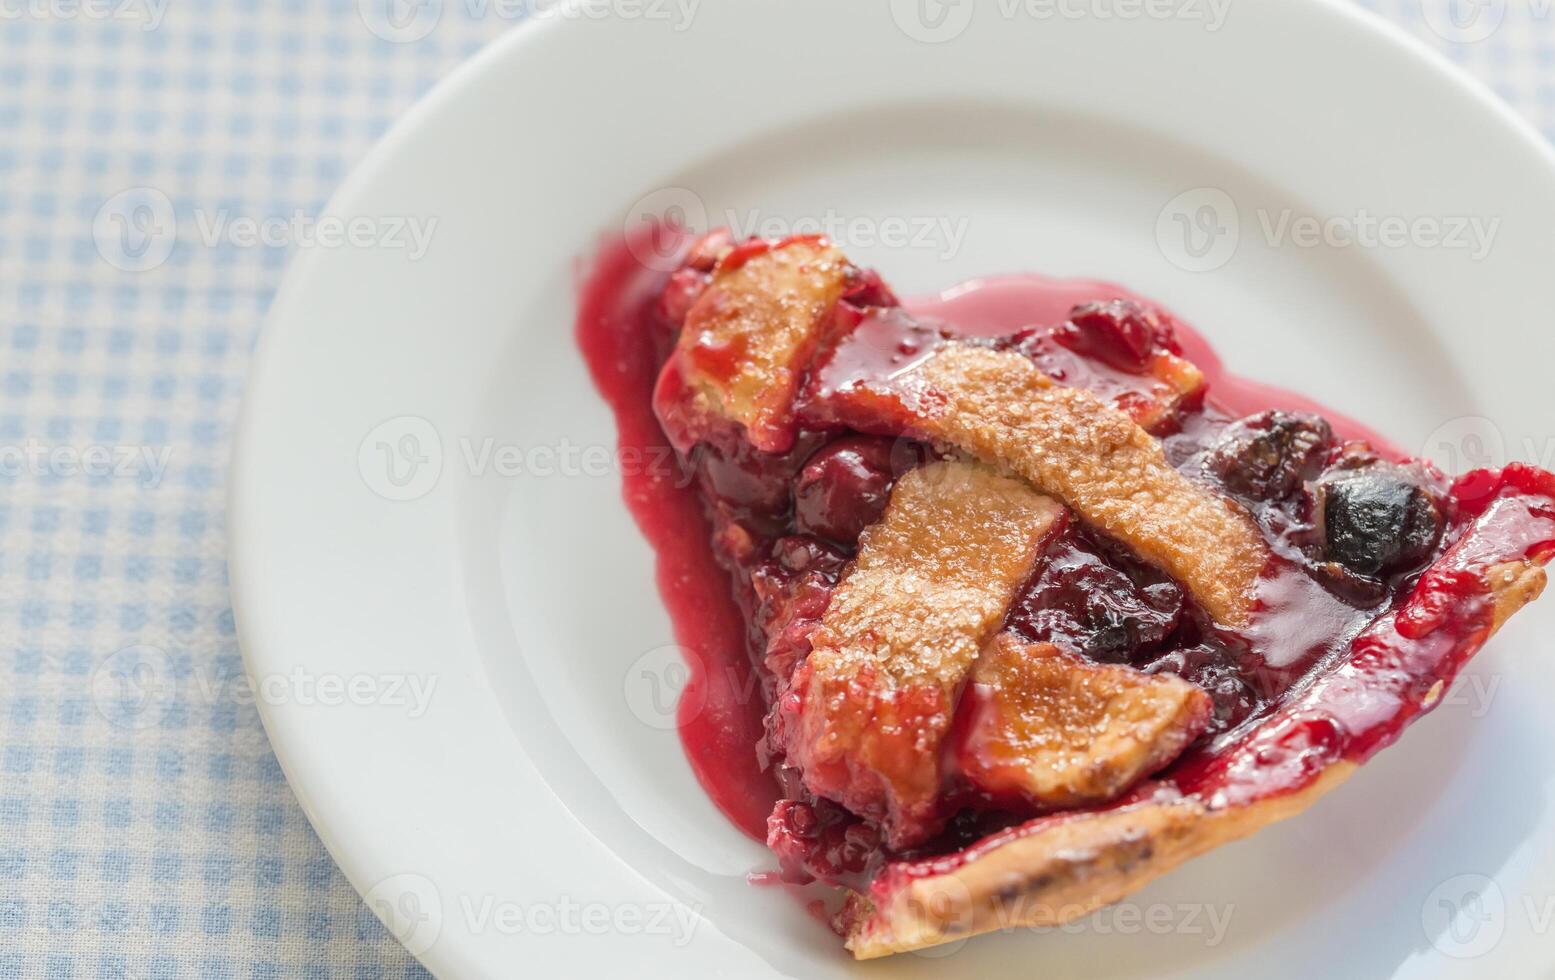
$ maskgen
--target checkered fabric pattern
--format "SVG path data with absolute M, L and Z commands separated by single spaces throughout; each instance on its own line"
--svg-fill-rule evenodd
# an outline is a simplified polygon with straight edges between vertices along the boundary
M 373 918 L 328 858 L 287 787 L 243 685 L 224 568 L 224 475 L 249 352 L 288 258 L 286 246 L 207 245 L 184 232 L 198 214 L 283 219 L 316 212 L 362 152 L 435 78 L 510 25 L 490 2 L 427 0 L 393 12 L 392 0 L 0 0 L 0 692 L 0 978 L 392 977 L 425 975 Z M 1444 50 L 1555 137 L 1555 15 L 1544 0 L 1371 0 L 1365 4 Z M 171 217 L 177 240 L 146 236 Z M 1444 17 L 1454 1 L 1472 16 Z

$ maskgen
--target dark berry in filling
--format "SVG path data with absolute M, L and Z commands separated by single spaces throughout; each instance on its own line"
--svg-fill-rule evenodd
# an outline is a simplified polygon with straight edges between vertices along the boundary
M 894 482 L 892 440 L 866 437 L 849 437 L 830 443 L 818 450 L 808 459 L 794 483 L 794 520 L 797 530 L 851 546 L 866 527 L 878 521 L 886 506 Z
M 1405 468 L 1379 463 L 1357 470 L 1340 472 L 1318 485 L 1317 496 L 1325 557 L 1362 576 L 1378 577 L 1418 568 L 1433 554 L 1443 529 L 1443 515 L 1438 504 L 1416 474 Z
M 1253 515 L 1276 556 L 1261 587 L 1256 628 L 1240 634 L 1217 629 L 1178 587 L 1084 528 L 1073 526 L 1049 545 L 1058 573 L 1034 575 L 1010 615 L 1009 628 L 1097 658 L 1182 676 L 1211 694 L 1216 716 L 1205 737 L 1161 777 L 1195 794 L 1217 785 L 1216 754 L 1334 661 L 1379 614 L 1378 603 L 1426 589 L 1448 613 L 1479 600 L 1476 582 L 1420 571 L 1470 519 L 1493 521 L 1492 535 L 1542 534 L 1524 549 L 1536 561 L 1550 554 L 1550 475 L 1527 467 L 1472 475 L 1451 488 L 1429 469 L 1393 467 L 1363 445 L 1339 446 L 1317 416 L 1265 411 L 1237 422 L 1201 398 L 1180 403 L 1169 427 L 1152 425 L 1171 463 L 1190 479 L 1220 487 Z M 821 352 L 795 412 L 801 430 L 791 452 L 760 454 L 736 433 L 713 433 L 682 460 L 700 492 L 718 562 L 731 572 L 734 600 L 727 614 L 705 602 L 704 554 L 680 546 L 688 536 L 683 483 L 629 478 L 627 500 L 661 553 L 661 579 L 678 623 L 710 655 L 751 656 L 760 685 L 755 726 L 778 724 L 795 668 L 810 652 L 811 636 L 857 547 L 857 531 L 877 516 L 893 480 L 926 449 L 909 440 L 865 440 L 826 414 L 829 392 L 899 370 L 952 337 L 1021 352 L 1058 384 L 1083 388 L 1122 407 L 1134 391 L 1150 393 L 1172 375 L 1161 353 L 1182 354 L 1171 317 L 1142 302 L 1108 300 L 1075 306 L 1076 299 L 1120 295 L 1112 286 L 1041 281 L 968 287 L 919 307 L 938 319 L 909 317 L 877 274 L 852 269 L 834 314 L 836 335 L 853 330 L 847 346 Z M 946 832 L 913 852 L 886 854 L 873 827 L 838 805 L 810 794 L 782 751 L 785 738 L 758 739 L 756 753 L 722 751 L 730 720 L 748 716 L 750 689 L 732 686 L 720 708 L 683 721 L 682 735 L 702 779 L 746 830 L 768 837 L 790 881 L 818 877 L 859 888 L 885 859 L 947 855 L 1032 816 L 946 786 Z M 595 379 L 616 406 L 623 447 L 666 448 L 647 412 L 659 367 L 733 237 L 723 232 L 688 245 L 686 268 L 668 277 L 646 276 L 624 247 L 588 285 L 578 328 Z M 1475 641 L 1471 632 L 1446 634 L 1436 606 L 1416 602 L 1396 632 L 1375 631 L 1367 661 L 1351 664 L 1363 681 L 1415 670 L 1400 636 L 1425 636 L 1439 647 Z M 1364 752 L 1393 737 L 1409 714 L 1366 699 L 1347 708 L 1347 717 L 1366 727 Z M 909 435 L 912 427 L 884 406 L 874 434 Z M 758 822 L 727 802 L 737 793 L 760 801 Z M 1509 503 L 1508 518 L 1495 517 L 1501 491 L 1540 498 Z M 1215 364 L 1202 363 L 1211 390 L 1220 391 Z M 1263 401 L 1236 394 L 1244 413 Z M 743 678 L 742 664 L 717 664 Z
M 1325 420 L 1313 415 L 1272 410 L 1249 417 L 1229 425 L 1207 460 L 1206 468 L 1231 492 L 1250 501 L 1274 502 L 1286 499 L 1319 474 L 1334 445 L 1333 431 Z
M 799 467 L 813 451 L 825 441 L 825 436 L 801 430 L 791 451 L 779 454 L 760 453 L 742 442 L 729 447 L 717 447 L 709 443 L 700 443 L 693 450 L 691 463 L 705 491 L 729 519 L 737 521 L 753 533 L 775 537 L 789 530 L 791 511 L 790 483 Z
M 1124 664 L 1157 647 L 1175 631 L 1184 609 L 1184 597 L 1180 587 L 1165 576 L 1122 555 L 1117 549 L 1072 525 L 1050 545 L 1044 564 L 1007 616 L 1006 625 L 1034 642 L 1050 642 L 1098 661 Z
M 1191 681 L 1211 696 L 1214 714 L 1206 734 L 1212 737 L 1235 727 L 1276 700 L 1292 678 L 1267 667 L 1242 644 L 1227 636 L 1209 636 L 1198 643 L 1171 650 L 1143 668 L 1148 672 L 1172 673 Z

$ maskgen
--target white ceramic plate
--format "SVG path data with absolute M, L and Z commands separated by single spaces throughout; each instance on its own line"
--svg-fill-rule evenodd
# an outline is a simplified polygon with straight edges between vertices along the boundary
M 1345 5 L 1307 1 L 1042 4 L 756 0 L 675 8 L 654 2 L 558 11 L 492 46 L 420 104 L 360 167 L 330 208 L 343 217 L 436 219 L 431 248 L 316 248 L 300 257 L 272 311 L 245 405 L 232 481 L 232 585 L 244 651 L 256 677 L 303 677 L 261 698 L 268 733 L 303 806 L 349 878 L 439 976 L 656 975 L 1202 977 L 1536 975 L 1551 969 L 1555 866 L 1555 758 L 1546 723 L 1555 694 L 1555 602 L 1525 613 L 1478 659 L 1466 689 L 1308 815 L 1199 860 L 1076 930 L 991 936 L 951 949 L 859 967 L 789 895 L 743 881 L 769 859 L 714 812 L 687 768 L 661 696 L 678 679 L 648 552 L 598 455 L 615 435 L 572 342 L 577 262 L 607 233 L 665 206 L 703 207 L 713 220 L 835 218 L 853 255 L 908 291 L 931 291 L 979 273 L 1025 270 L 1115 278 L 1165 302 L 1209 334 L 1233 369 L 1301 390 L 1443 461 L 1549 454 L 1555 160 L 1533 132 L 1436 58 Z M 1303 246 L 1279 234 L 1283 214 L 1359 229 L 1369 215 L 1404 228 L 1405 244 Z M 1478 255 L 1469 218 L 1495 233 Z

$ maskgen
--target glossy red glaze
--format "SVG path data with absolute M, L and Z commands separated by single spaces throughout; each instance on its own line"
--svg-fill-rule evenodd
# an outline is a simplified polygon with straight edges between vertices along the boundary
M 1272 408 L 1309 412 L 1326 417 L 1340 438 L 1364 440 L 1394 459 L 1408 455 L 1370 428 L 1297 393 L 1235 375 L 1226 370 L 1207 339 L 1187 323 L 1156 302 L 1116 284 L 1102 280 L 1054 278 L 1032 274 L 980 278 L 955 286 L 933 296 L 911 301 L 907 304 L 916 316 L 955 324 L 959 334 L 989 337 L 1010 335 L 1032 326 L 1050 326 L 1062 323 L 1074 307 L 1093 302 L 1126 299 L 1168 313 L 1183 357 L 1199 368 L 1207 380 L 1210 404 L 1234 419 Z
M 863 272 L 835 315 L 855 328 L 848 340 L 822 360 L 799 412 L 800 433 L 792 452 L 772 455 L 707 448 L 688 462 L 705 493 L 654 473 L 627 478 L 626 502 L 659 555 L 659 583 L 681 643 L 697 655 L 682 706 L 682 737 L 694 770 L 717 804 L 746 831 L 773 844 L 791 881 L 813 874 L 859 887 L 892 856 L 888 877 L 943 871 L 999 841 L 1068 818 L 995 813 L 951 777 L 945 789 L 946 808 L 972 807 L 937 841 L 909 855 L 881 855 L 870 827 L 833 804 L 810 797 L 781 751 L 784 710 L 762 719 L 768 703 L 794 705 L 787 681 L 808 653 L 808 627 L 819 618 L 861 526 L 879 511 L 894 475 L 917 461 L 921 447 L 838 431 L 826 412 L 827 391 L 903 369 L 951 336 L 1002 337 L 1062 383 L 1086 387 L 1124 408 L 1147 381 L 1151 358 L 1178 351 L 1204 373 L 1210 400 L 1184 403 L 1165 444 L 1172 463 L 1204 479 L 1201 459 L 1232 419 L 1277 407 L 1323 415 L 1341 440 L 1367 440 L 1372 450 L 1334 446 L 1331 466 L 1360 455 L 1400 460 L 1405 456 L 1368 429 L 1299 396 L 1228 374 L 1202 337 L 1156 304 L 1104 282 L 1025 276 L 978 280 L 896 310 L 894 297 L 873 273 Z M 1526 466 L 1471 474 L 1452 485 L 1424 474 L 1447 508 L 1443 541 L 1425 572 L 1391 577 L 1373 598 L 1342 600 L 1299 565 L 1308 518 L 1291 502 L 1252 508 L 1278 556 L 1261 584 L 1255 625 L 1240 635 L 1218 630 L 1170 584 L 1076 527 L 1051 548 L 1090 583 L 1084 596 L 1054 574 L 1034 578 L 1006 625 L 1035 639 L 1111 636 L 1124 623 L 1121 655 L 1144 669 L 1177 672 L 1210 691 L 1218 712 L 1210 733 L 1167 771 L 1110 806 L 1188 793 L 1222 806 L 1298 791 L 1334 760 L 1364 761 L 1428 708 L 1489 633 L 1491 610 L 1482 572 L 1490 565 L 1519 558 L 1542 563 L 1555 551 L 1555 476 Z M 603 249 L 583 287 L 577 334 L 596 382 L 616 413 L 623 451 L 663 451 L 668 445 L 650 408 L 657 365 L 710 265 L 700 256 L 672 277 L 642 269 L 626 242 Z M 1140 304 L 1152 318 L 1063 326 L 1076 306 L 1121 300 Z M 901 406 L 882 403 L 875 436 L 899 437 L 905 430 Z M 723 262 L 742 262 L 770 246 L 740 244 Z
M 778 796 L 776 782 L 758 766 L 755 747 L 762 739 L 765 708 L 744 645 L 745 622 L 729 588 L 728 577 L 708 548 L 709 527 L 694 486 L 687 484 L 651 407 L 652 392 L 668 342 L 657 307 L 666 277 L 640 264 L 628 242 L 617 242 L 600 250 L 580 286 L 576 336 L 593 380 L 615 415 L 621 458 L 643 460 L 642 467 L 624 467 L 623 499 L 657 555 L 656 580 L 674 626 L 676 642 L 689 651 L 690 675 L 679 704 L 679 727 L 693 771 L 714 802 L 734 823 L 757 840 L 766 840 L 766 820 Z

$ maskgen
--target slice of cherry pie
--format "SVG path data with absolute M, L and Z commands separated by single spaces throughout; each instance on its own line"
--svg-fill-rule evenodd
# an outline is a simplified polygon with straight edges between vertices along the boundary
M 1302 810 L 1434 706 L 1465 662 L 1512 613 L 1539 594 L 1555 544 L 1555 475 L 1521 464 L 1449 479 L 1339 418 L 1265 404 L 1220 371 L 1206 347 L 1164 311 L 1105 284 L 1012 279 L 959 290 L 954 300 L 905 308 L 876 274 L 852 266 L 834 244 L 814 237 L 739 242 L 717 233 L 677 244 L 685 262 L 668 277 L 642 270 L 625 251 L 602 261 L 585 296 L 579 331 L 597 381 L 618 412 L 623 450 L 643 459 L 667 439 L 680 465 L 631 473 L 627 499 L 660 551 L 660 582 L 698 671 L 681 714 L 692 764 L 721 807 L 771 846 L 786 881 L 835 883 L 849 895 L 834 921 L 855 957 L 871 958 L 1000 928 L 1059 924 L 1121 898 L 1190 857 Z

